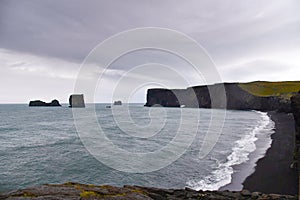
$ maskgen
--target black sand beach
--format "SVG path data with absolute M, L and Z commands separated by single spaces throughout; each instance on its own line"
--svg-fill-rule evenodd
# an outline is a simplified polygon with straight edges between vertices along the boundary
M 244 188 L 250 191 L 256 191 L 266 193 L 288 194 L 293 195 L 298 195 L 298 175 L 296 170 L 290 168 L 293 158 L 295 129 L 293 116 L 290 114 L 279 113 L 273 112 L 269 112 L 269 115 L 275 123 L 275 132 L 272 136 L 272 145 L 268 150 L 265 156 L 259 160 L 255 169 L 255 172 L 246 179 L 243 184 Z

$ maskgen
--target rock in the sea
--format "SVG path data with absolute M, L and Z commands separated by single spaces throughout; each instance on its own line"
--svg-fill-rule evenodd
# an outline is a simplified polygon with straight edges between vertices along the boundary
M 122 105 L 122 101 L 118 100 L 119 101 L 114 101 L 114 104 L 112 105 Z
M 71 96 L 70 94 L 69 101 L 69 107 L 79 108 L 83 108 L 85 107 L 84 96 L 83 94 L 72 94 Z
M 66 200 L 73 200 L 77 199 L 84 200 L 96 199 L 123 200 L 152 200 L 171 199 L 175 200 L 190 199 L 211 199 L 218 200 L 225 199 L 223 200 L 239 199 L 243 200 L 258 199 L 276 199 L 297 200 L 296 196 L 268 194 L 255 193 L 254 195 L 247 191 L 240 192 L 220 191 L 197 191 L 189 189 L 167 189 L 133 186 L 116 187 L 107 185 L 95 186 L 97 185 L 88 185 L 76 183 L 64 183 L 66 184 L 52 185 L 47 185 L 37 186 L 29 188 L 0 194 L 0 199 L 15 200 L 25 200 L 29 199 L 36 200 L 57 199 Z
M 38 106 L 42 106 L 40 107 L 47 106 L 61 106 L 58 100 L 54 99 L 56 100 L 54 100 L 50 103 L 47 103 L 39 100 L 31 101 L 30 100 L 29 106 L 33 106 L 31 107 Z

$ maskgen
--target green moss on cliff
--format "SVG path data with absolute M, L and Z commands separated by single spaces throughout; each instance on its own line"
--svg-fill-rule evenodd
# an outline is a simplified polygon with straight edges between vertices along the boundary
M 260 96 L 264 97 L 269 96 L 280 96 L 284 98 L 285 99 L 289 99 L 292 95 L 300 90 L 300 81 L 296 81 L 278 82 L 273 82 L 255 81 L 257 82 L 243 83 L 239 83 L 239 87 L 248 92 L 256 96 Z
M 190 189 L 169 189 L 151 188 L 136 186 L 126 186 L 122 187 L 106 186 L 88 185 L 77 183 L 67 183 L 63 184 L 47 185 L 38 186 L 22 190 L 13 191 L 1 194 L 0 195 L 0 199 L 23 200 L 33 199 L 37 200 L 44 199 L 62 199 L 69 200 L 80 199 L 84 200 L 99 199 L 134 199 L 138 200 L 143 199 L 275 199 L 285 199 L 296 200 L 297 196 L 270 194 L 268 195 L 256 192 L 252 193 L 248 191 L 244 190 L 240 192 L 220 191 L 197 191 Z
M 23 197 L 27 197 L 32 198 L 32 197 L 36 197 L 38 196 L 34 194 L 29 192 L 24 192 L 23 195 Z
M 82 191 L 84 192 L 80 193 L 80 197 L 87 198 L 92 197 L 99 196 L 96 192 L 92 191 Z
M 126 193 L 110 194 L 102 194 L 95 191 L 84 191 L 80 193 L 80 197 L 85 198 L 103 198 L 116 197 L 125 196 L 128 194 Z

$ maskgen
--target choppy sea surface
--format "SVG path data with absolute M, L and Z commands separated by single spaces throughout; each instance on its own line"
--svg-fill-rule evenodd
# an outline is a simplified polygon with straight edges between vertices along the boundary
M 48 183 L 76 182 L 94 184 L 107 184 L 120 186 L 125 185 L 138 185 L 169 188 L 181 188 L 188 187 L 199 190 L 216 190 L 232 182 L 232 174 L 237 173 L 250 173 L 234 170 L 234 166 L 249 162 L 249 155 L 259 148 L 264 153 L 271 144 L 271 136 L 273 132 L 274 124 L 266 113 L 251 111 L 235 111 L 227 110 L 225 119 L 218 140 L 208 155 L 200 159 L 199 152 L 211 121 L 211 109 L 175 108 L 147 108 L 140 104 L 133 104 L 125 105 L 112 109 L 105 107 L 109 104 L 96 104 L 96 114 L 99 124 L 112 143 L 133 152 L 141 152 L 154 151 L 167 145 L 175 136 L 180 125 L 178 120 L 182 118 L 180 110 L 185 109 L 191 119 L 201 116 L 197 123 L 193 120 L 186 122 L 191 129 L 197 127 L 197 134 L 192 143 L 181 157 L 169 165 L 156 171 L 145 173 L 130 173 L 119 171 L 107 166 L 93 156 L 83 144 L 75 126 L 72 110 L 65 105 L 61 107 L 31 107 L 20 105 L 0 105 L 0 191 L 4 191 Z M 151 136 L 149 140 L 137 136 L 144 133 L 142 128 L 135 132 L 132 123 L 128 123 L 128 111 L 130 115 L 130 121 L 145 128 L 145 132 L 151 132 L 153 127 L 155 134 Z M 157 126 L 144 126 L 155 121 L 163 121 L 165 125 L 157 130 Z M 164 115 L 153 115 L 153 109 L 164 109 Z M 123 128 L 136 133 L 129 136 Z M 86 131 L 95 130 L 87 123 Z M 259 139 L 262 145 L 258 147 L 256 144 Z M 257 160 L 260 155 L 250 157 Z M 187 134 L 190 129 L 183 129 Z M 223 111 L 215 110 L 215 114 Z M 92 109 L 89 104 L 86 109 Z M 238 180 L 241 184 L 244 180 Z

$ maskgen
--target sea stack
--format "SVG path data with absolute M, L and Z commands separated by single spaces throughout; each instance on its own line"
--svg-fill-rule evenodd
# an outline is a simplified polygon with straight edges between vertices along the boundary
M 69 107 L 79 108 L 83 108 L 85 107 L 84 96 L 83 94 L 72 94 L 71 96 L 70 94 L 69 101 Z
M 32 107 L 43 107 L 48 106 L 46 107 L 51 106 L 53 106 L 58 107 L 56 106 L 61 106 L 58 100 L 54 99 L 56 100 L 51 101 L 53 102 L 47 103 L 39 100 L 31 101 L 30 100 L 29 106 Z

